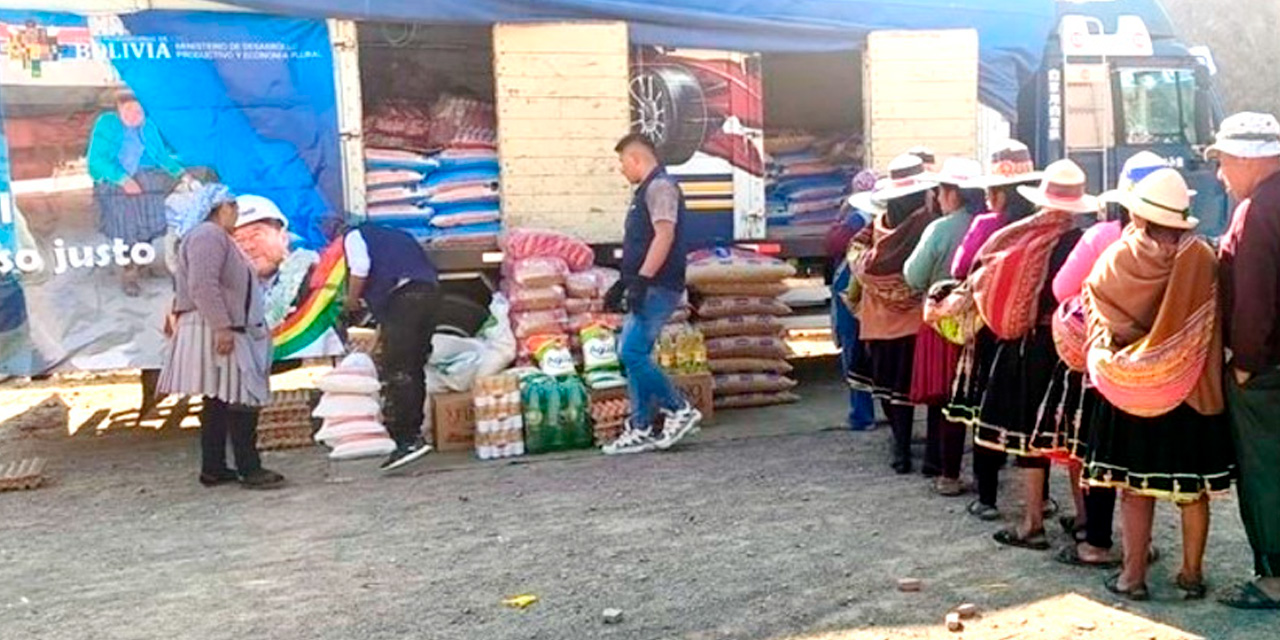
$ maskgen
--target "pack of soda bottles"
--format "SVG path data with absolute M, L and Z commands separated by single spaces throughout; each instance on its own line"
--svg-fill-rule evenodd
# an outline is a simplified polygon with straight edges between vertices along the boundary
M 533 454 L 588 448 L 593 447 L 593 433 L 590 422 L 590 402 L 587 390 L 581 379 L 575 375 L 554 377 L 538 372 L 532 372 L 522 377 L 520 394 L 523 410 L 526 452 Z

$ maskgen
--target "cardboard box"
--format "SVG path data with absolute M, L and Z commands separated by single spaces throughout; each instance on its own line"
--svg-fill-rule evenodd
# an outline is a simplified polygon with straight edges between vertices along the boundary
M 433 446 L 438 452 L 473 451 L 475 446 L 476 420 L 472 392 L 462 392 L 460 393 L 437 393 L 431 395 Z

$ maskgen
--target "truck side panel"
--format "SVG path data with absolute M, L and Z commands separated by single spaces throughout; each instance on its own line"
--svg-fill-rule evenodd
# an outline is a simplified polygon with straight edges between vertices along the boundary
M 570 232 L 592 243 L 619 242 L 629 199 L 629 187 L 618 173 L 614 143 L 629 130 L 630 114 L 628 99 L 629 53 L 627 26 L 623 23 L 563 23 L 559 24 L 500 24 L 494 28 L 494 57 L 499 136 L 502 157 L 503 217 L 506 227 L 536 227 Z

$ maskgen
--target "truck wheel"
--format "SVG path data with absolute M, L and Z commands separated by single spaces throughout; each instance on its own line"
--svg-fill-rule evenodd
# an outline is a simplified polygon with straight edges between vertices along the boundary
M 630 82 L 632 129 L 649 137 L 657 148 L 660 160 L 666 165 L 679 165 L 689 161 L 702 145 L 707 131 L 707 111 L 703 91 L 695 76 L 682 67 L 665 66 L 639 66 L 634 68 Z

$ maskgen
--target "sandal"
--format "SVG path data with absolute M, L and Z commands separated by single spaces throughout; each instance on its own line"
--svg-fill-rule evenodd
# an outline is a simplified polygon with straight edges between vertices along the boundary
M 1055 560 L 1063 564 L 1080 567 L 1113 569 L 1118 568 L 1123 564 L 1121 558 L 1114 558 L 1100 562 L 1086 560 L 1080 555 L 1078 545 L 1070 545 L 1061 549 L 1055 556 Z
M 1280 610 L 1280 600 L 1273 599 L 1253 582 L 1247 582 L 1231 588 L 1229 592 L 1218 599 L 1221 604 L 1237 609 L 1248 610 Z
M 1150 594 L 1148 588 L 1145 584 L 1139 584 L 1127 589 L 1120 589 L 1119 584 L 1120 573 L 1117 573 L 1109 577 L 1104 580 L 1104 585 L 1107 590 L 1112 593 L 1126 598 L 1133 601 L 1146 601 L 1150 599 Z
M 1051 547 L 1043 530 L 1031 533 L 1024 537 L 1019 534 L 1016 529 L 1011 528 L 998 531 L 993 535 L 993 539 L 997 542 L 1004 545 L 1019 548 L 1041 551 L 1047 550 Z
M 966 510 L 970 515 L 974 516 L 983 521 L 996 521 L 1000 519 L 1001 515 L 997 507 L 984 504 L 977 500 L 969 504 Z
M 1202 578 L 1194 582 L 1187 579 L 1180 573 L 1176 576 L 1175 583 L 1178 589 L 1184 592 L 1183 597 L 1184 600 L 1203 600 L 1207 594 L 1207 588 L 1206 584 Z

